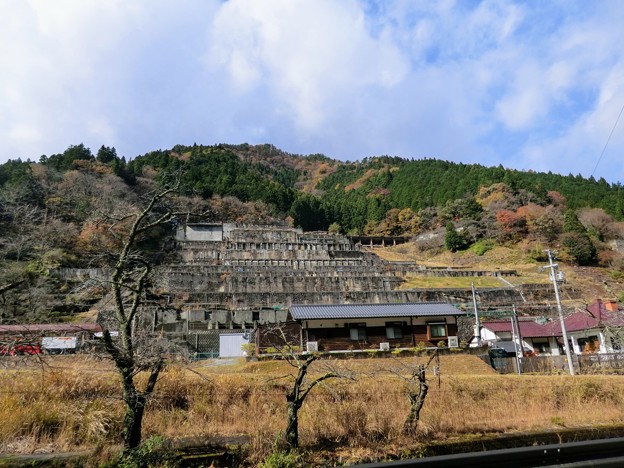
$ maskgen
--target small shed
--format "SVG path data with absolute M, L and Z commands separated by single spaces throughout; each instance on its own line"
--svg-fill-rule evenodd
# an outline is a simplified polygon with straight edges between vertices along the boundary
M 223 333 L 219 335 L 219 357 L 223 358 L 234 357 L 244 357 L 245 355 L 242 346 L 245 344 L 249 343 L 250 337 L 249 333 Z

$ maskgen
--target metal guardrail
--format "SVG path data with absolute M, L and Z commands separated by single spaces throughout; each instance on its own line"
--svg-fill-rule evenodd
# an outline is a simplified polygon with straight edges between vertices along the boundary
M 418 467 L 453 468 L 457 467 L 470 468 L 504 467 L 511 468 L 569 466 L 580 467 L 598 466 L 603 467 L 624 467 L 624 437 L 617 438 L 547 445 L 467 453 L 452 455 L 434 456 L 421 459 L 416 459 L 357 465 L 362 467 L 375 468 L 400 467 Z

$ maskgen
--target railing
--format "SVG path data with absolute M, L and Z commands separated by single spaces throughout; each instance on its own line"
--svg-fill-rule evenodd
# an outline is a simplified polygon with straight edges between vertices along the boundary
M 524 357 L 520 359 L 520 365 L 521 373 L 536 373 L 547 374 L 560 373 L 565 370 L 567 364 L 565 356 L 539 356 L 537 357 Z M 501 374 L 507 374 L 518 373 L 518 360 L 514 357 L 492 358 L 486 356 L 481 357 Z
M 590 373 L 605 370 L 607 371 L 617 369 L 624 369 L 624 353 L 610 353 L 606 354 L 586 354 L 577 356 L 578 361 L 581 371 L 589 372 Z
M 624 368 L 624 353 L 609 353 L 605 354 L 594 354 L 572 355 L 573 364 L 577 372 L 582 374 L 601 373 L 613 373 Z M 567 373 L 567 360 L 565 356 L 532 356 L 521 358 L 521 373 L 539 373 L 544 374 L 563 373 Z M 491 358 L 488 356 L 481 356 L 483 360 L 489 364 L 501 374 L 518 373 L 516 358 L 512 357 L 502 358 Z

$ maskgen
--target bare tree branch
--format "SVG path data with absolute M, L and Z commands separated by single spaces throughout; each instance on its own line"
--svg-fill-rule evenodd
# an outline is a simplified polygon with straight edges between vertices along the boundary
M 425 402 L 429 388 L 429 384 L 426 377 L 426 371 L 434 360 L 438 358 L 438 354 L 436 350 L 429 358 L 425 364 L 421 364 L 409 365 L 397 359 L 392 367 L 385 369 L 405 382 L 405 394 L 410 404 L 410 410 L 403 426 L 404 432 L 410 434 L 414 433 L 420 419 L 420 413 Z M 408 376 L 404 375 L 407 370 Z
M 328 372 L 314 378 L 309 377 L 310 366 L 320 357 L 316 354 L 302 354 L 298 347 L 292 344 L 281 325 L 276 325 L 264 328 L 271 338 L 280 357 L 297 370 L 296 375 L 289 374 L 281 378 L 293 379 L 292 385 L 286 394 L 287 406 L 287 422 L 285 434 L 285 442 L 290 449 L 297 448 L 299 444 L 298 425 L 299 427 L 298 413 L 312 389 L 330 379 L 337 378 L 343 378 L 355 380 L 351 372 L 347 370 L 339 370 L 326 363 L 326 367 L 329 367 Z
M 122 384 L 125 409 L 123 436 L 124 450 L 132 450 L 140 444 L 142 422 L 145 406 L 149 398 L 154 391 L 160 375 L 165 366 L 165 348 L 153 337 L 144 336 L 142 341 L 136 332 L 140 328 L 139 313 L 152 273 L 152 263 L 135 247 L 142 234 L 168 224 L 172 219 L 172 210 L 167 207 L 160 208 L 160 203 L 178 190 L 179 178 L 174 185 L 153 194 L 143 207 L 136 212 L 123 216 L 104 216 L 99 222 L 110 222 L 108 230 L 116 240 L 120 242 L 120 249 L 116 255 L 110 278 L 106 283 L 110 287 L 113 298 L 115 324 L 118 328 L 119 338 L 115 340 L 110 331 L 110 324 L 105 327 L 104 334 L 105 349 L 114 362 Z M 139 382 L 135 378 L 145 372 L 148 376 L 142 390 L 138 389 Z M 122 229 L 128 220 L 133 220 L 129 227 Z

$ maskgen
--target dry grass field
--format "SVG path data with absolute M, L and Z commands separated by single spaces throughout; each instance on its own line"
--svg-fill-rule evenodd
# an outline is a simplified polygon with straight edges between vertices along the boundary
M 440 288 L 470 288 L 473 283 L 476 288 L 492 288 L 506 286 L 503 282 L 496 278 L 491 276 L 469 277 L 430 277 L 414 275 L 407 275 L 405 282 L 397 289 L 423 289 L 427 288 L 431 289 Z
M 399 453 L 406 448 L 415 450 L 421 442 L 472 437 L 476 434 L 498 433 L 624 423 L 624 378 L 617 376 L 531 376 L 499 375 L 476 357 L 464 355 L 450 355 L 440 357 L 440 378 L 429 373 L 430 391 L 423 409 L 417 436 L 406 437 L 401 431 L 408 409 L 403 380 L 396 373 L 405 374 L 420 358 L 386 358 L 331 361 L 332 365 L 346 367 L 357 376 L 357 380 L 331 380 L 313 390 L 301 411 L 300 430 L 302 448 L 321 451 L 330 448 L 343 463 L 385 453 Z M 119 443 L 122 413 L 119 383 L 109 362 L 87 357 L 50 357 L 46 363 L 3 361 L 0 376 L 0 453 L 21 453 L 90 449 Z M 250 362 L 226 360 L 197 362 L 190 365 L 173 364 L 165 372 L 149 405 L 144 424 L 144 437 L 157 434 L 169 438 L 247 434 L 251 439 L 250 455 L 252 462 L 260 460 L 273 450 L 277 436 L 284 429 L 286 418 L 285 393 L 290 381 L 280 378 L 292 371 L 286 362 L 274 361 Z M 318 360 L 314 365 L 319 373 L 328 362 Z

